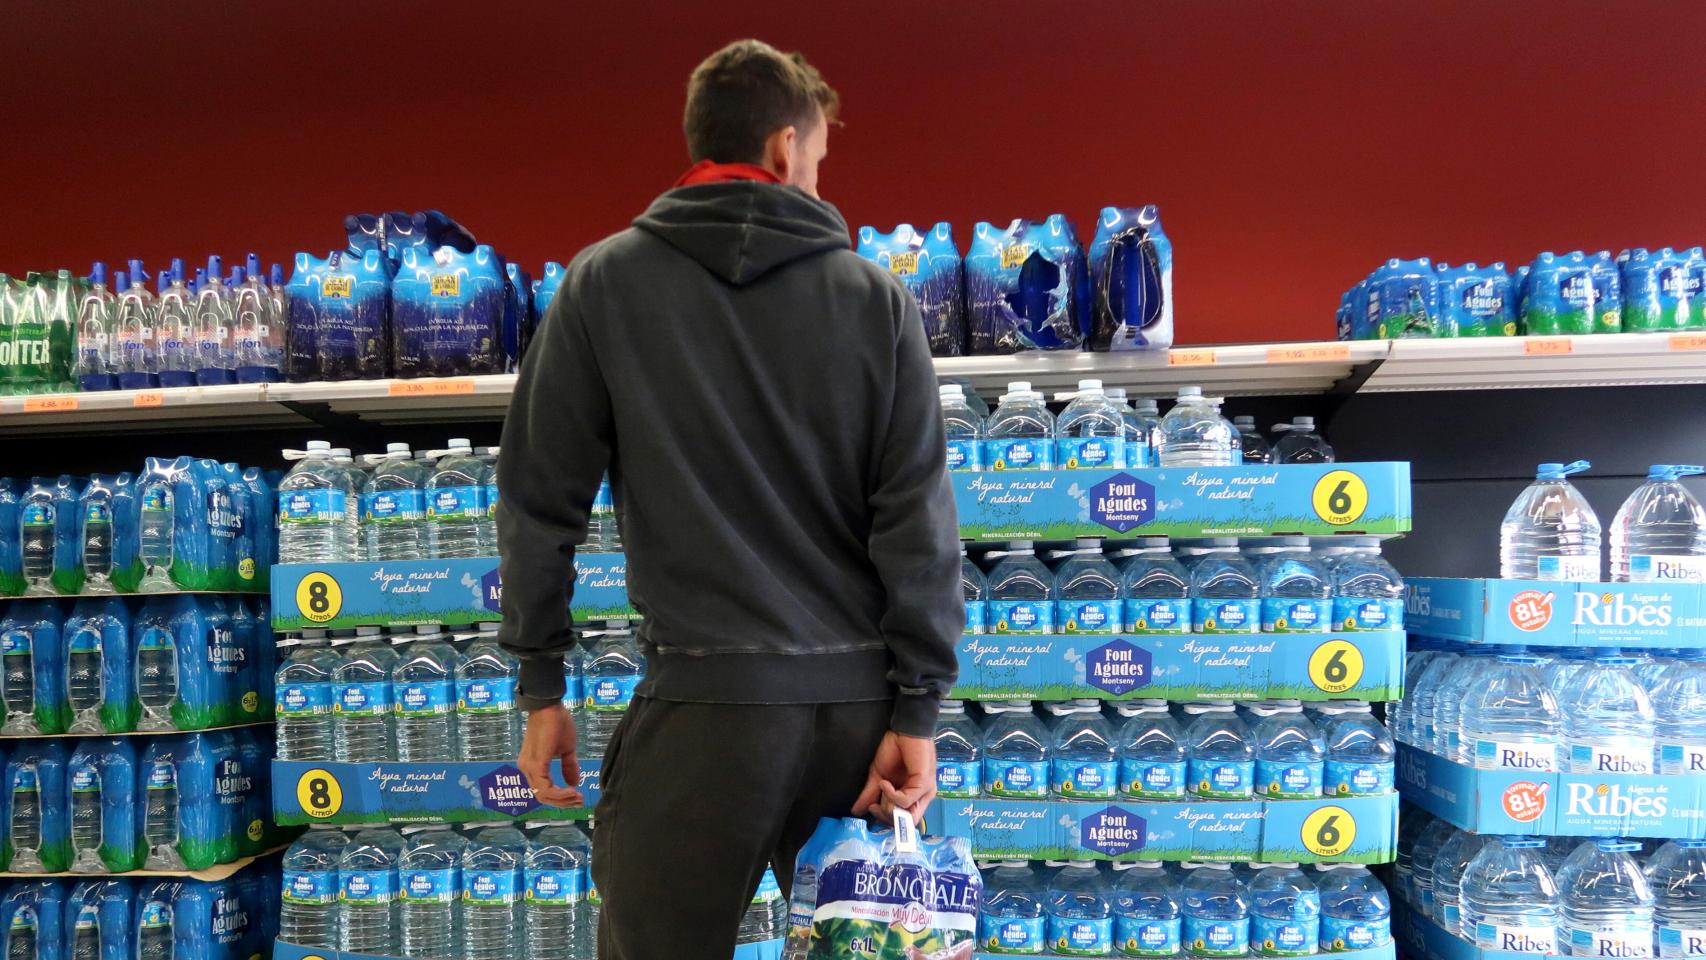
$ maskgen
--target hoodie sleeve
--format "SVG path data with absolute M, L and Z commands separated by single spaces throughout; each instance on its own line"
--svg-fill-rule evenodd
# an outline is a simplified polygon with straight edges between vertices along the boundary
M 578 272 L 571 268 L 523 362 L 502 433 L 498 473 L 500 495 L 497 522 L 503 592 L 500 644 L 521 660 L 519 704 L 528 711 L 559 702 L 565 690 L 562 655 L 574 642 L 568 605 L 573 593 L 575 547 L 586 540 L 591 507 L 611 455 L 613 432 L 610 396 L 573 295 Z
M 899 734 L 920 737 L 933 737 L 939 703 L 957 680 L 956 644 L 965 624 L 960 583 L 957 511 L 947 477 L 937 381 L 918 308 L 911 297 L 898 290 L 901 316 L 895 355 L 894 397 L 871 503 L 873 519 L 868 551 L 887 593 L 887 609 L 881 620 L 882 633 L 894 661 L 888 678 L 898 688 L 890 727 Z

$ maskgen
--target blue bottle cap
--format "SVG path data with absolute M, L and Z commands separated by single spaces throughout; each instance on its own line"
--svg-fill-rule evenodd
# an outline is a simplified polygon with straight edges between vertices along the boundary
M 1594 842 L 1598 849 L 1605 852 L 1622 853 L 1630 853 L 1640 850 L 1641 843 L 1621 838 L 1596 838 Z
M 1570 475 L 1584 471 L 1591 467 L 1591 462 L 1584 460 L 1580 460 L 1565 464 L 1552 462 L 1542 463 L 1538 466 L 1537 479 L 1544 480 L 1560 480 Z
M 185 270 L 182 258 L 173 258 L 171 262 L 170 272 L 174 283 L 183 283 L 185 279 Z
M 94 261 L 88 279 L 89 283 L 106 285 L 107 281 L 107 267 L 105 263 L 101 261 Z
M 206 276 L 218 278 L 223 272 L 222 258 L 218 255 L 210 255 L 207 261 Z
M 1706 839 L 1675 839 L 1670 842 L 1683 849 L 1706 849 Z
M 1648 477 L 1649 480 L 1675 480 L 1682 476 L 1695 475 L 1706 473 L 1706 466 L 1696 465 L 1676 465 L 1651 465 Z
M 117 271 L 114 275 L 114 291 L 117 293 L 124 293 L 130 288 L 129 277 L 126 271 Z
M 129 275 L 133 283 L 141 284 L 147 280 L 148 276 L 144 270 L 143 261 L 139 259 L 128 259 Z
M 251 252 L 246 255 L 245 262 L 246 275 L 252 277 L 258 278 L 262 276 L 262 269 L 260 259 L 258 255 Z
M 240 286 L 245 282 L 247 275 L 244 267 L 238 266 L 233 268 L 229 281 L 229 285 L 233 287 Z
M 282 286 L 284 282 L 283 267 L 281 264 L 273 263 L 270 269 L 270 284 L 274 287 Z
M 1530 848 L 1540 848 L 1545 846 L 1546 840 L 1541 837 L 1526 835 L 1502 835 L 1497 838 L 1505 847 L 1525 849 Z

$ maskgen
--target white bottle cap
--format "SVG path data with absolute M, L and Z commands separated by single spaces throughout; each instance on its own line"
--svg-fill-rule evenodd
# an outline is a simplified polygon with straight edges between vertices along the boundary
M 1078 389 L 1081 394 L 1086 392 L 1099 393 L 1103 391 L 1103 382 L 1099 379 L 1082 379 L 1078 381 Z
M 1197 386 L 1181 386 L 1178 391 L 1178 398 L 1195 397 L 1202 397 L 1202 392 L 1201 387 Z
M 402 454 L 406 456 L 412 453 L 410 445 L 406 443 L 387 443 L 387 454 Z
M 1011 394 L 1023 394 L 1031 392 L 1032 386 L 1031 382 L 1027 381 L 1013 381 L 1008 384 L 1008 392 Z
M 1312 431 L 1316 425 L 1312 416 L 1295 416 L 1292 423 L 1293 429 L 1298 429 Z
M 960 384 L 952 383 L 939 385 L 939 397 L 964 397 L 963 389 Z
M 472 450 L 471 441 L 465 438 L 451 438 L 448 442 L 447 446 L 453 450 Z
M 342 458 L 347 459 L 351 457 L 351 452 L 350 448 L 333 448 L 330 452 L 334 458 Z
M 329 441 L 321 440 L 310 440 L 306 445 L 306 450 L 310 452 L 327 451 L 328 453 L 332 449 Z

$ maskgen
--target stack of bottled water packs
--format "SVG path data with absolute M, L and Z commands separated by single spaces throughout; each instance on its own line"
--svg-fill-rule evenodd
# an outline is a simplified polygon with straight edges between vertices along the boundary
M 243 960 L 270 955 L 279 917 L 277 866 L 259 866 L 223 880 L 148 877 L 75 880 L 33 880 L 12 882 L 0 892 L 0 953 L 17 960 L 163 960 L 174 957 L 193 957 L 208 960 Z

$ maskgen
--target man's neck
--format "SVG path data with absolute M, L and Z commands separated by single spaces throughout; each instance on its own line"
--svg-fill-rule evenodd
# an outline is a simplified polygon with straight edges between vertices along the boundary
M 673 185 L 678 188 L 692 185 L 738 181 L 750 181 L 774 184 L 779 184 L 783 182 L 775 173 L 759 165 L 744 163 L 731 163 L 725 164 L 704 160 L 693 165 Z

